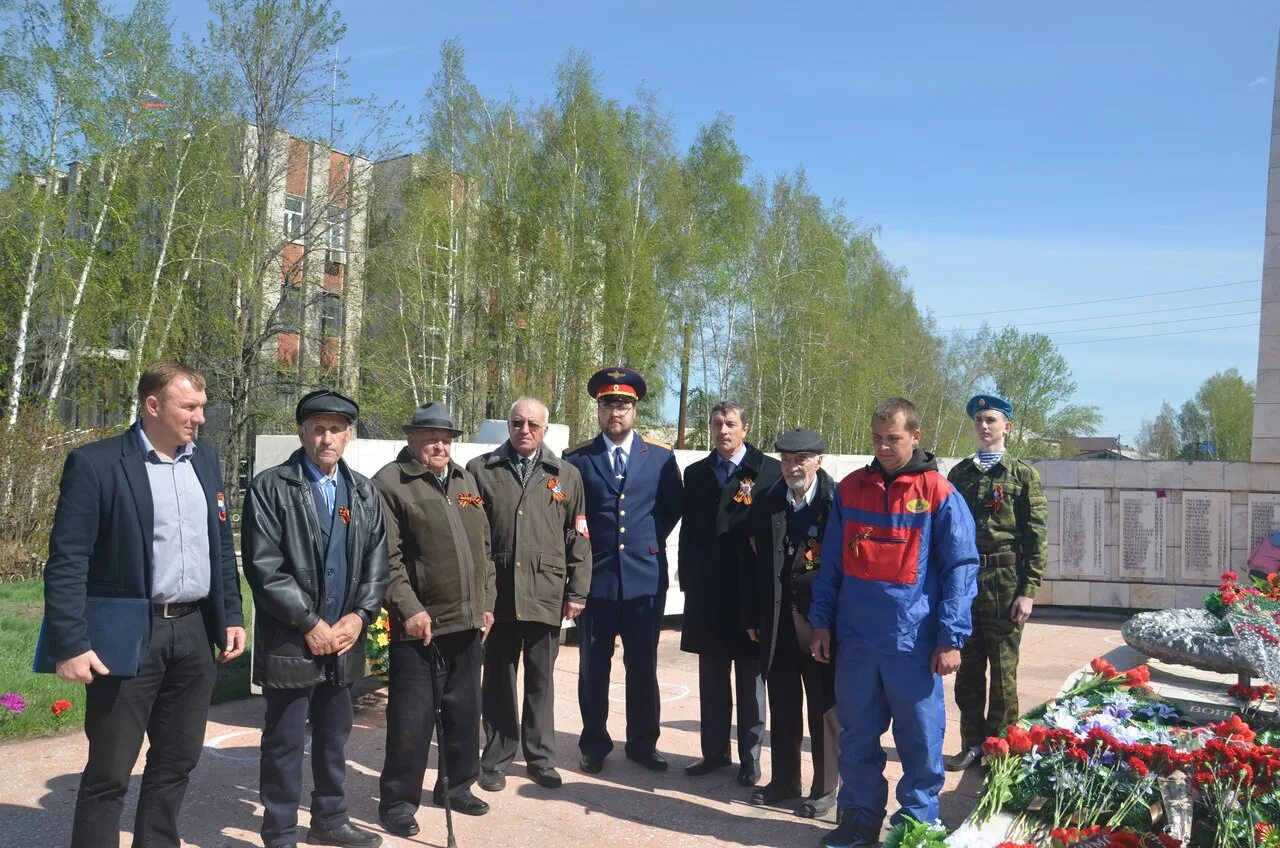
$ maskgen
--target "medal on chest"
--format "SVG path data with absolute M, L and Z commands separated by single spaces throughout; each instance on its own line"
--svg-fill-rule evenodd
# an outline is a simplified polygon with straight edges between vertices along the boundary
M 752 504 L 752 491 L 754 484 L 754 480 L 749 477 L 744 477 L 741 481 L 738 492 L 734 496 L 733 501 L 748 506 Z
M 553 498 L 557 503 L 564 503 L 567 497 L 562 488 L 560 481 L 555 477 L 550 477 L 547 482 L 547 487 L 550 491 Z
M 1005 500 L 1005 493 L 1003 484 L 996 484 L 993 489 L 992 498 L 982 505 L 993 515 L 997 515 L 1002 510 Z

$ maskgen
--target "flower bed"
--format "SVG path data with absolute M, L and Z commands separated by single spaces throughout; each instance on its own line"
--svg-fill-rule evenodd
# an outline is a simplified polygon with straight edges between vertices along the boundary
M 1065 848 L 1179 848 L 1280 848 L 1280 726 L 1273 709 L 1280 680 L 1280 576 L 1252 578 L 1243 586 L 1234 573 L 1227 572 L 1218 590 L 1206 599 L 1205 608 L 1220 621 L 1220 634 L 1238 638 L 1251 663 L 1269 679 L 1261 685 L 1234 684 L 1226 690 L 1239 704 L 1239 714 L 1223 721 L 1196 727 L 1173 704 L 1152 692 L 1146 665 L 1122 672 L 1100 657 L 1068 691 L 1032 711 L 982 746 L 987 773 L 980 802 L 963 828 L 943 839 L 937 826 L 910 822 L 893 828 L 885 844 L 898 848 Z M 998 815 L 1010 825 L 996 838 L 981 827 Z

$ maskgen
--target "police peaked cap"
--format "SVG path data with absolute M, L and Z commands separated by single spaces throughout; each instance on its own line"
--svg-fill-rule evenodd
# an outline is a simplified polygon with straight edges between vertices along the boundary
M 637 401 L 643 399 L 647 392 L 647 386 L 643 377 L 636 371 L 620 366 L 603 368 L 591 377 L 587 385 L 587 392 L 593 399 L 601 399 L 609 397 L 622 397 Z

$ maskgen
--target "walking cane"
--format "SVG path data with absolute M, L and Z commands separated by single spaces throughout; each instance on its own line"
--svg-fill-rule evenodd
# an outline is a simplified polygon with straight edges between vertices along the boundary
M 438 779 L 443 797 L 447 832 L 447 848 L 457 848 L 452 819 L 449 780 L 444 740 L 442 705 L 442 687 L 439 676 L 447 670 L 447 665 L 434 640 L 428 647 L 433 695 L 435 728 L 438 750 Z

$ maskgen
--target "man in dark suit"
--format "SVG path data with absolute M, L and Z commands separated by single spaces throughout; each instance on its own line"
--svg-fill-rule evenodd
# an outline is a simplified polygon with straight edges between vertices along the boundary
M 85 731 L 90 748 L 75 807 L 72 846 L 117 846 L 124 799 L 145 732 L 150 741 L 133 830 L 134 846 L 178 846 L 177 818 L 192 771 L 198 761 L 216 672 L 210 642 L 223 649 L 218 659 L 226 663 L 243 653 L 245 639 L 235 553 L 218 460 L 212 447 L 194 442 L 206 400 L 202 375 L 178 363 L 156 363 L 143 372 L 138 387 L 142 418 L 123 434 L 74 449 L 65 462 L 45 573 L 45 641 L 61 678 L 86 684 Z M 137 676 L 124 677 L 106 667 L 90 645 L 85 611 L 87 597 L 147 598 L 151 605 Z
M 365 629 L 378 615 L 388 588 L 386 532 L 381 501 L 370 480 L 349 467 L 342 456 L 353 435 L 359 407 L 354 400 L 334 391 L 321 389 L 304 395 L 294 410 L 302 446 L 283 463 L 256 475 L 246 495 L 242 528 L 244 571 L 256 601 L 254 681 L 262 687 L 266 708 L 261 745 L 259 794 L 264 808 L 261 836 L 267 848 L 293 848 L 298 842 L 297 823 L 308 722 L 311 730 L 311 768 L 313 779 L 308 844 L 377 848 L 382 838 L 351 823 L 345 793 L 345 746 L 353 725 L 351 685 L 365 675 Z
M 613 745 L 607 729 L 609 678 L 616 637 L 621 636 L 626 659 L 626 756 L 652 770 L 665 771 L 668 762 L 656 751 L 660 708 L 656 667 L 658 641 L 668 584 L 666 539 L 679 520 L 683 504 L 683 485 L 671 447 L 634 434 L 637 404 L 648 391 L 642 376 L 628 368 L 616 367 L 601 370 L 588 381 L 588 394 L 596 399 L 601 435 L 566 452 L 564 457 L 581 471 L 585 494 L 588 530 L 592 545 L 592 577 L 586 606 L 577 619 L 580 645 L 579 700 L 584 727 L 579 743 L 584 773 L 599 773 Z
M 731 667 L 735 677 L 740 785 L 753 786 L 760 777 L 759 758 L 764 727 L 765 691 L 757 648 L 740 624 L 739 603 L 740 584 L 747 578 L 749 553 L 743 526 L 754 498 L 766 491 L 780 478 L 779 462 L 745 441 L 750 425 L 740 404 L 722 400 L 711 409 L 710 425 L 714 451 L 685 470 L 686 507 L 679 537 L 678 574 L 685 601 L 681 642 L 681 649 L 699 656 L 700 733 L 702 758 L 684 769 L 691 776 L 704 775 L 731 764 L 729 748 L 734 695 L 730 687 Z

